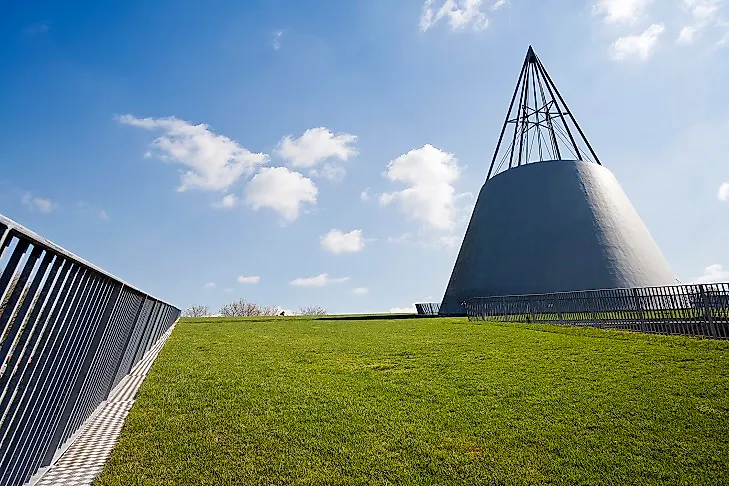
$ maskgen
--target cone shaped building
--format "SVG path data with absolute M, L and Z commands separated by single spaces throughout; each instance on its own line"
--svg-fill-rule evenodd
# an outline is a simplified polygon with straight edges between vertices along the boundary
M 544 293 L 581 290 L 674 285 L 676 279 L 661 251 L 612 173 L 602 165 L 541 62 L 530 46 L 527 54 L 488 173 L 487 179 L 480 192 L 440 308 L 441 315 L 460 315 L 464 313 L 462 302 L 474 297 Z

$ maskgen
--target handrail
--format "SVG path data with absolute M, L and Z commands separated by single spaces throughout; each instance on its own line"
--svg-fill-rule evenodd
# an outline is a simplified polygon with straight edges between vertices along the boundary
M 0 486 L 20 486 L 41 469 L 50 465 L 94 411 L 179 317 L 181 309 L 155 298 L 10 219 L 0 214 Z

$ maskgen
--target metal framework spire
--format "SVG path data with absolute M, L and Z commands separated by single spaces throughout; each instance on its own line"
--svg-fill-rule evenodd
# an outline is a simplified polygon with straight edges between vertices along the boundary
M 501 171 L 537 161 L 571 159 L 588 161 L 601 164 L 596 154 L 534 50 L 529 46 L 521 71 L 493 157 L 486 180 Z M 502 151 L 501 149 L 505 134 L 513 125 L 513 135 L 507 138 L 511 144 Z M 573 135 L 573 127 L 576 131 L 578 136 Z M 518 104 L 514 104 L 519 96 L 519 100 Z

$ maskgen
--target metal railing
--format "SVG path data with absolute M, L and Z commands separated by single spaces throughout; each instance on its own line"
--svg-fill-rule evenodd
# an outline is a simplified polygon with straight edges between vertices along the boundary
M 178 318 L 181 310 L 154 298 L 76 256 L 0 214 L 0 369 L 0 486 L 22 485 L 39 470 L 52 462 L 56 453 L 102 402 L 108 398 L 109 393 Z
M 416 310 L 418 315 L 431 316 L 438 316 L 440 308 L 440 303 L 415 303 Z
M 643 288 L 597 290 L 544 294 L 498 296 L 473 298 L 463 303 L 469 320 L 551 323 L 625 330 L 647 333 L 674 334 L 722 339 L 729 339 L 729 283 L 683 285 Z

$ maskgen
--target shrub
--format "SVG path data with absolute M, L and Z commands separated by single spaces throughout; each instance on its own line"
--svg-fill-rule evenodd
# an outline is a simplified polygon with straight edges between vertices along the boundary
M 238 299 L 240 300 L 224 305 L 220 310 L 220 314 L 225 317 L 239 317 L 262 316 L 276 316 L 280 314 L 280 309 L 276 306 L 268 307 L 247 301 L 244 299 Z
M 184 317 L 196 318 L 209 316 L 210 314 L 208 306 L 200 305 L 195 305 L 188 308 L 184 311 Z
M 299 315 L 306 316 L 312 316 L 327 315 L 327 311 L 323 307 L 319 306 L 307 306 L 299 308 Z

